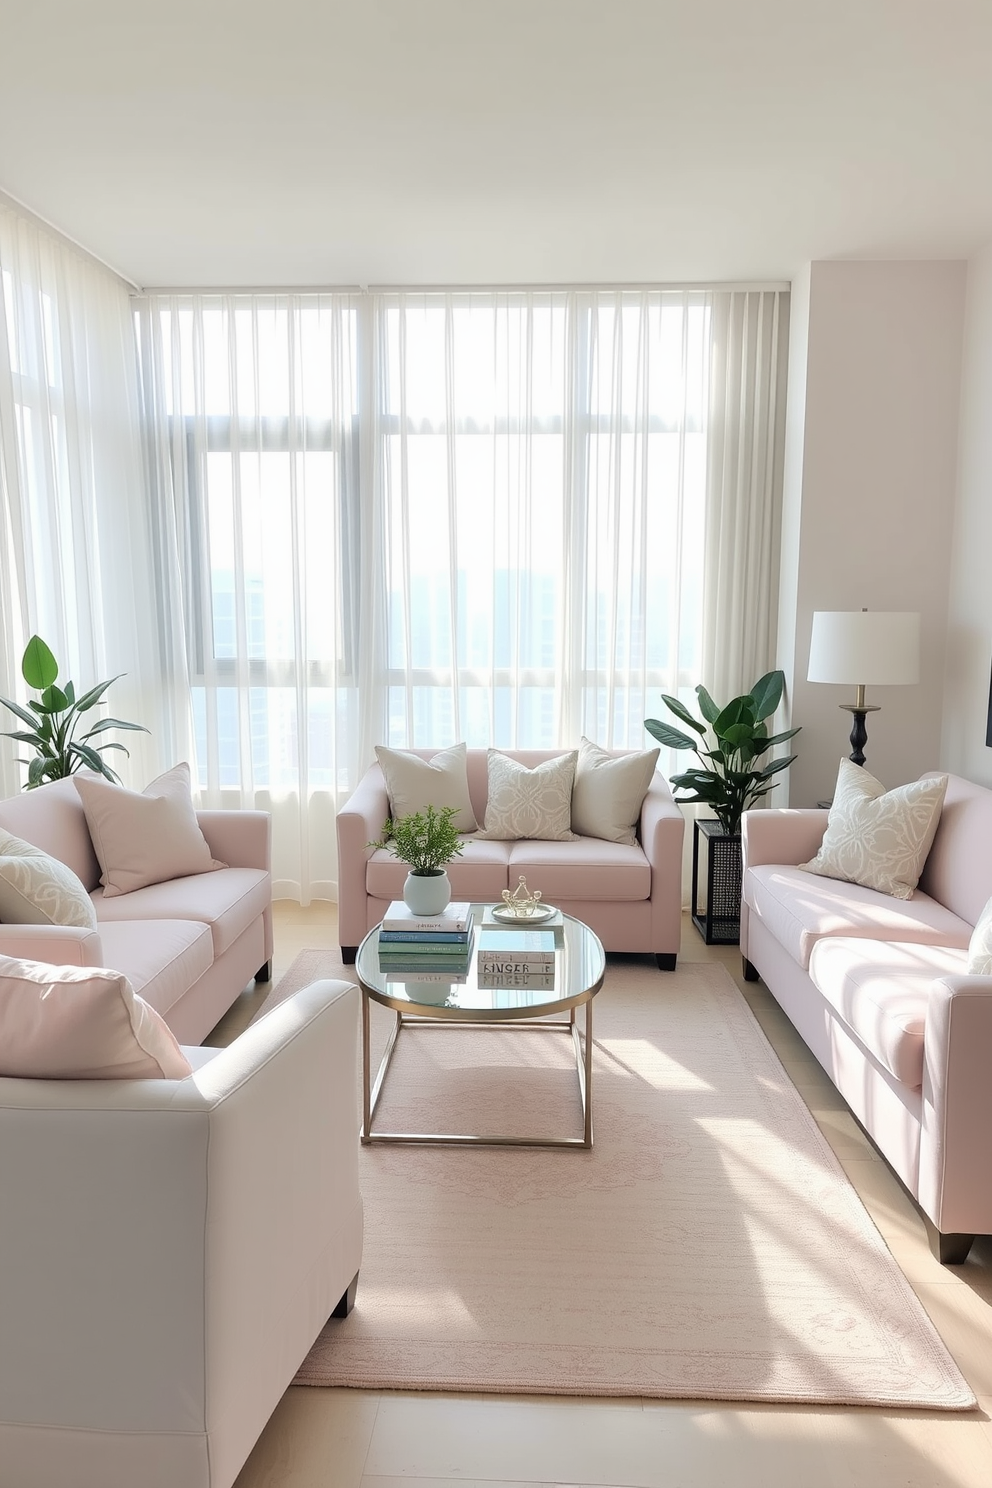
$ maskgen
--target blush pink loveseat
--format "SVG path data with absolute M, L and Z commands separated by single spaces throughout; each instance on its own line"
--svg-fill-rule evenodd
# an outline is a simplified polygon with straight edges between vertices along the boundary
M 826 810 L 763 810 L 746 813 L 743 820 L 743 895 L 740 942 L 747 979 L 761 977 L 923 1213 L 934 1254 L 943 1262 L 963 1262 L 975 1235 L 992 1233 L 992 1171 L 988 1151 L 992 1126 L 992 977 L 966 974 L 971 932 L 992 892 L 992 791 L 951 775 L 938 829 L 917 889 L 906 902 L 860 886 L 810 874 L 797 866 L 813 859 L 825 832 Z
M 455 900 L 499 903 L 503 889 L 515 889 L 522 874 L 531 889 L 540 889 L 545 900 L 593 928 L 607 951 L 653 953 L 661 969 L 674 969 L 680 944 L 682 907 L 682 847 L 685 821 L 662 774 L 656 772 L 643 803 L 634 847 L 584 836 L 572 841 L 464 839 L 465 853 L 447 866 Z M 390 901 L 401 899 L 407 866 L 387 850 L 371 850 L 367 844 L 379 837 L 390 809 L 382 770 L 376 763 L 367 772 L 337 817 L 339 857 L 339 935 L 344 963 L 352 964 L 361 939 L 380 922 Z M 488 790 L 487 749 L 470 747 L 467 752 L 468 785 L 477 821 L 484 822 Z M 558 750 L 504 750 L 509 757 L 531 768 L 562 753 Z M 436 750 L 418 749 L 410 752 L 429 760 Z
M 182 1044 L 200 1044 L 254 976 L 268 980 L 273 944 L 271 907 L 270 818 L 264 811 L 200 811 L 196 815 L 213 857 L 229 866 L 219 870 L 176 879 L 105 899 L 100 884 L 100 873 L 80 797 L 70 778 L 0 801 L 0 827 L 65 863 L 76 874 L 92 897 L 98 924 L 96 930 L 54 925 L 0 924 L 0 955 L 51 963 L 107 967 L 126 974 L 134 990 L 161 1015 Z

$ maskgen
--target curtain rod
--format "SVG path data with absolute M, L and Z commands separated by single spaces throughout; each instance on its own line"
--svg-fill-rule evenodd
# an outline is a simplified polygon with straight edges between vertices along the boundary
M 223 286 L 148 286 L 136 292 L 142 295 L 294 295 L 339 294 L 517 293 L 586 292 L 604 291 L 617 292 L 790 292 L 792 286 L 789 280 L 771 281 L 691 281 L 649 282 L 643 281 L 576 282 L 570 281 L 530 283 L 412 284 L 277 285 Z
M 131 290 L 139 294 L 143 292 L 140 286 L 120 270 L 5 189 L 0 188 L 0 202 L 6 203 L 13 209 L 43 228 L 54 237 L 71 247 L 89 260 L 112 274 Z

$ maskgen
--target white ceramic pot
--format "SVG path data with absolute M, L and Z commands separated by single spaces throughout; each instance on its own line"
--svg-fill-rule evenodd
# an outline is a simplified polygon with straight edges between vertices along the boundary
M 447 873 L 442 870 L 434 874 L 426 875 L 408 874 L 404 884 L 403 895 L 404 902 L 414 915 L 426 917 L 440 914 L 449 904 L 451 897 L 451 887 Z

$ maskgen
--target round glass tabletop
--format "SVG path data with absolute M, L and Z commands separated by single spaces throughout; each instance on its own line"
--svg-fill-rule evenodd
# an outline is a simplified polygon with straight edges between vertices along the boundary
M 482 975 L 478 972 L 478 941 L 485 905 L 472 905 L 474 934 L 471 954 L 466 968 L 427 971 L 413 964 L 381 966 L 379 955 L 379 926 L 368 933 L 358 950 L 354 969 L 363 987 L 374 1000 L 397 1011 L 435 1018 L 483 1022 L 535 1017 L 567 1010 L 587 1002 L 601 988 L 605 973 L 605 954 L 600 940 L 588 926 L 565 914 L 555 935 L 554 968 L 537 967 L 527 977 Z

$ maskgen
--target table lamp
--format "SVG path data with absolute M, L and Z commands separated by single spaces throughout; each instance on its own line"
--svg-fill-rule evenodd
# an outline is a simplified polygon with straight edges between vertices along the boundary
M 846 683 L 856 686 L 856 701 L 838 705 L 853 714 L 850 760 L 859 765 L 865 764 L 864 746 L 867 742 L 866 713 L 880 709 L 865 702 L 866 685 L 905 685 L 918 683 L 919 677 L 920 614 L 913 612 L 888 612 L 863 610 L 851 612 L 814 612 L 807 680 L 822 683 Z

